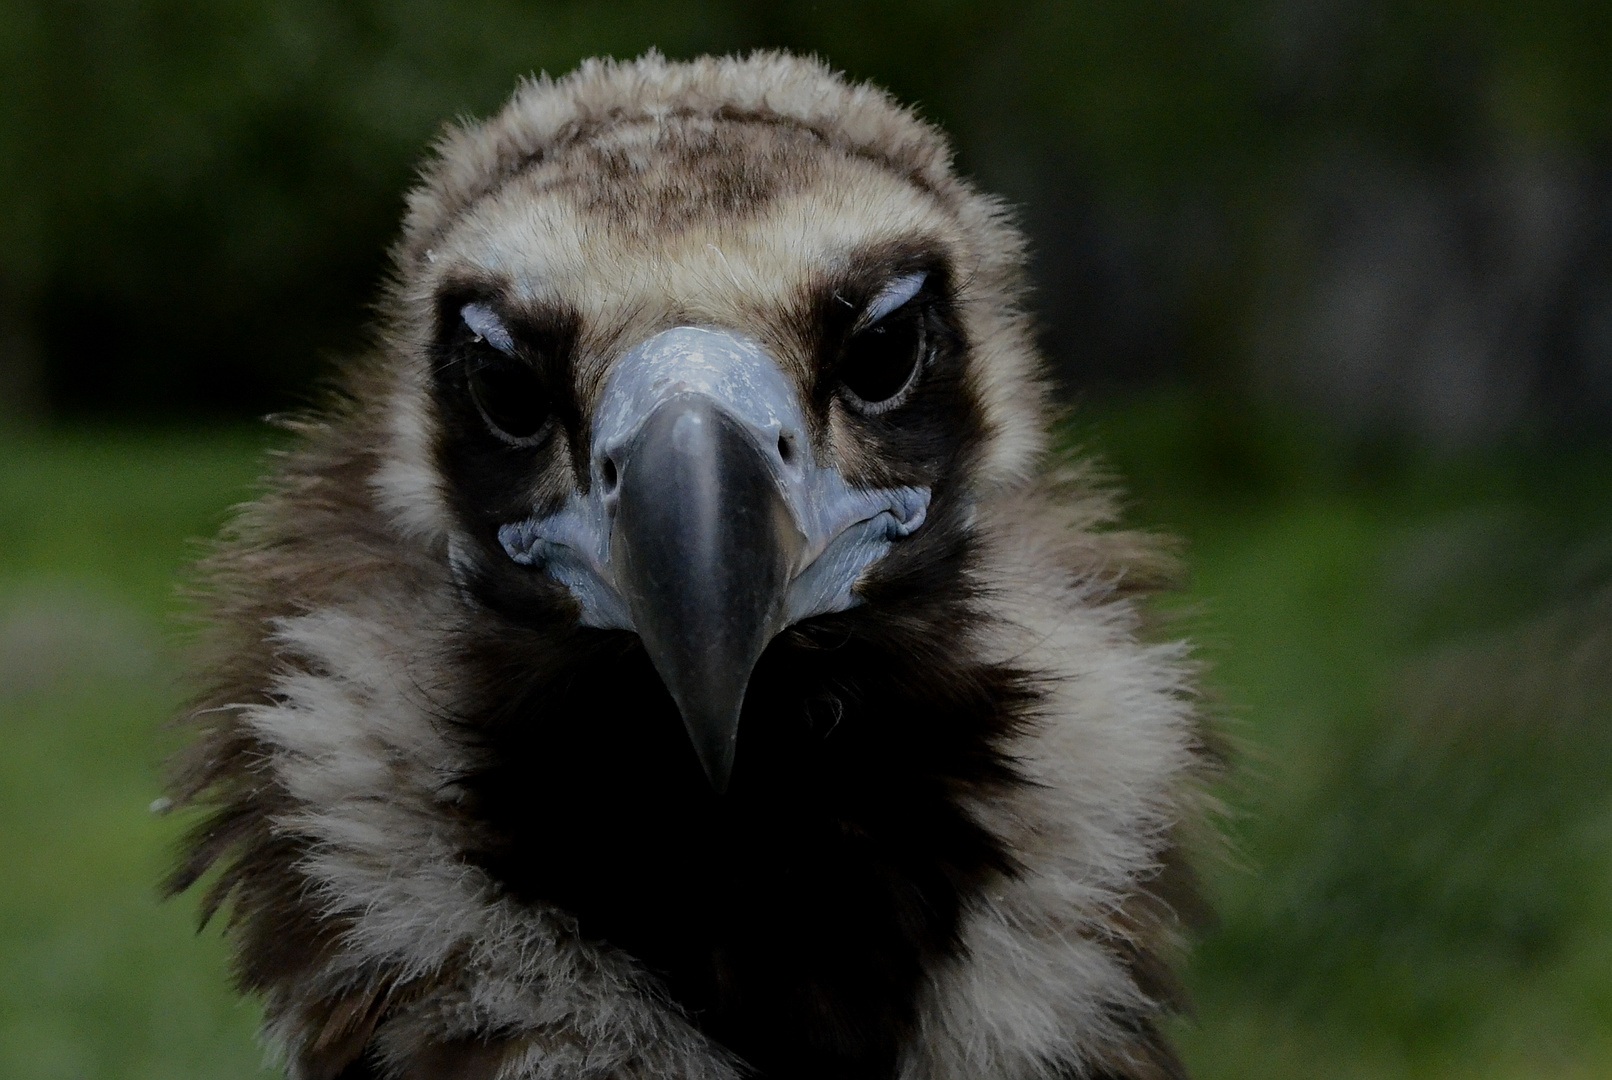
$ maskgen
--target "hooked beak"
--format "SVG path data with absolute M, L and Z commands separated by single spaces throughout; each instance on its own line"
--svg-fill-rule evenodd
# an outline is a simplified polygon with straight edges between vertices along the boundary
M 849 487 L 836 468 L 818 463 L 808 447 L 803 409 L 791 384 L 759 344 L 726 332 L 681 326 L 657 335 L 625 355 L 608 381 L 595 414 L 589 492 L 575 494 L 559 512 L 503 526 L 498 535 L 510 559 L 542 570 L 569 588 L 582 609 L 583 625 L 634 629 L 682 715 L 691 742 L 715 792 L 724 793 L 732 772 L 742 708 L 751 673 L 768 643 L 789 624 L 856 605 L 853 588 L 863 571 L 924 521 L 930 494 L 925 488 L 860 489 Z
M 767 643 L 783 627 L 786 595 L 805 542 L 780 491 L 774 473 L 746 431 L 707 396 L 686 395 L 664 402 L 649 418 L 619 467 L 620 491 L 612 538 L 612 559 L 616 582 L 647 650 L 680 711 L 700 761 L 718 794 L 725 790 L 733 763 L 741 708 L 749 676 Z

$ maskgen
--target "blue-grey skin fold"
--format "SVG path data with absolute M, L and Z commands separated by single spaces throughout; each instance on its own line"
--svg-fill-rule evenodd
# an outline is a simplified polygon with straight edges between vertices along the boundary
M 581 624 L 601 628 L 636 629 L 611 572 L 611 530 L 617 494 L 604 480 L 604 463 L 621 456 L 650 415 L 671 398 L 685 394 L 707 396 L 747 429 L 775 471 L 775 479 L 804 539 L 801 560 L 787 594 L 784 622 L 778 629 L 813 616 L 845 610 L 861 602 L 852 592 L 863 571 L 886 555 L 892 543 L 923 525 L 930 497 L 929 489 L 917 487 L 862 489 L 849 486 L 837 468 L 818 464 L 805 436 L 806 424 L 796 393 L 774 361 L 758 343 L 726 331 L 681 326 L 658 334 L 626 354 L 610 377 L 595 416 L 589 493 L 574 493 L 559 512 L 504 525 L 498 537 L 512 561 L 540 568 L 569 589 L 582 608 Z M 786 463 L 777 450 L 782 435 L 790 442 L 793 460 Z
M 820 462 L 809 443 L 803 409 L 792 385 L 760 343 L 728 331 L 680 326 L 656 335 L 627 353 L 612 372 L 595 411 L 588 491 L 574 493 L 558 511 L 502 526 L 498 538 L 511 560 L 540 570 L 567 587 L 580 607 L 582 625 L 636 631 L 681 712 L 699 758 L 717 792 L 724 790 L 731 770 L 742 702 L 750 673 L 767 642 L 792 623 L 856 606 L 855 586 L 865 570 L 923 523 L 931 496 L 927 487 L 863 488 L 850 485 L 835 466 Z M 497 347 L 491 332 L 472 323 L 466 323 Z

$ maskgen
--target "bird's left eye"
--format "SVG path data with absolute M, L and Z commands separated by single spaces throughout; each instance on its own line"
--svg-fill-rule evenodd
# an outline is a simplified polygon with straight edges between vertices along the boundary
M 870 413 L 883 412 L 900 404 L 916 377 L 927 347 L 927 337 L 923 309 L 918 302 L 908 302 L 870 326 L 854 334 L 843 349 L 838 370 L 840 381 L 862 411 Z

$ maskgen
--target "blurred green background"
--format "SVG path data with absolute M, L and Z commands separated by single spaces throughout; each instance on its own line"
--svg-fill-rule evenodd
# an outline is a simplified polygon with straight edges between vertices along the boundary
M 1234 0 L 601 3 L 258 0 L 0 0 L 0 1076 L 19 1079 L 249 1077 L 260 1068 L 253 1006 L 230 997 L 217 933 L 193 937 L 194 905 L 153 898 L 177 824 L 149 814 L 177 685 L 177 580 L 230 505 L 247 497 L 277 436 L 251 418 L 306 402 L 322 370 L 363 346 L 367 311 L 415 162 L 443 121 L 495 110 L 519 73 L 567 71 L 581 56 L 793 47 L 889 86 L 953 132 L 965 170 L 1014 201 L 1033 240 L 1043 342 L 1072 403 L 1067 439 L 1105 457 L 1127 482 L 1131 520 L 1184 536 L 1192 586 L 1167 604 L 1197 641 L 1239 765 L 1223 786 L 1232 850 L 1204 869 L 1220 915 L 1189 970 L 1198 1012 L 1178 1033 L 1198 1077 L 1612 1077 L 1612 4 L 1556 1 Z

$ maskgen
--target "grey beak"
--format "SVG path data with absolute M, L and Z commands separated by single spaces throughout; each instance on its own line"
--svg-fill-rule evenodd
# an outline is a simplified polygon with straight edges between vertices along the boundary
M 708 396 L 686 394 L 662 403 L 649 417 L 615 468 L 620 487 L 611 545 L 616 586 L 651 659 L 679 709 L 690 738 L 715 792 L 724 793 L 731 774 L 743 701 L 752 670 L 768 643 L 784 625 L 787 592 L 806 543 L 780 490 L 775 470 L 747 430 Z
M 854 590 L 861 574 L 924 522 L 930 496 L 927 487 L 867 488 L 851 486 L 832 463 L 818 460 L 807 438 L 808 425 L 796 390 L 760 343 L 722 330 L 679 326 L 656 335 L 623 355 L 602 392 L 594 416 L 587 491 L 577 491 L 560 510 L 503 525 L 498 536 L 508 557 L 565 585 L 578 604 L 582 626 L 635 630 L 676 705 L 713 789 L 724 792 L 733 769 L 740 713 L 753 669 L 771 639 L 789 624 L 860 604 Z

